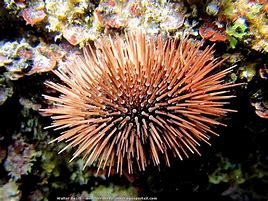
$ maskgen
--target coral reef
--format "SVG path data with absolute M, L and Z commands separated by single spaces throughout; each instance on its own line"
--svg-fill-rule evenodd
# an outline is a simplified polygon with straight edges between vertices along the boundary
M 55 40 L 59 39 L 62 37 L 66 39 L 70 44 L 83 46 L 88 41 L 97 39 L 103 32 L 107 32 L 111 29 L 120 29 L 135 30 L 139 26 L 147 30 L 148 33 L 156 34 L 160 32 L 172 33 L 180 37 L 185 31 L 196 35 L 196 31 L 192 29 L 195 25 L 195 22 L 191 22 L 186 18 L 191 15 L 187 9 L 182 1 L 172 3 L 165 1 L 146 1 L 144 0 L 140 1 L 132 0 L 128 1 L 108 0 L 102 1 L 96 6 L 95 2 L 83 0 L 63 0 L 59 1 L 53 0 L 39 0 L 26 2 L 6 1 L 5 6 L 13 12 L 18 13 L 18 16 L 22 17 L 26 23 L 44 30 L 55 33 Z
M 268 199 L 267 185 L 268 181 L 267 134 L 268 98 L 267 94 L 268 74 L 267 66 L 268 40 L 267 28 L 268 20 L 268 4 L 266 0 L 176 0 L 172 1 L 162 0 L 107 0 L 97 1 L 75 0 L 5 0 L 0 2 L 0 113 L 1 117 L 0 130 L 0 200 L 6 201 L 27 200 L 43 201 L 58 200 L 88 200 L 100 197 L 149 199 L 166 200 L 168 196 L 189 200 L 197 200 L 264 201 Z M 59 131 L 45 130 L 43 128 L 51 123 L 48 117 L 38 109 L 52 106 L 51 102 L 44 99 L 42 94 L 50 93 L 58 96 L 57 92 L 44 86 L 44 81 L 61 82 L 50 70 L 55 69 L 64 69 L 67 62 L 82 54 L 80 48 L 99 39 L 108 34 L 115 35 L 140 28 L 155 36 L 161 33 L 166 38 L 181 38 L 185 33 L 193 43 L 201 46 L 214 45 L 214 55 L 225 60 L 223 68 L 233 67 L 233 72 L 226 77 L 224 81 L 244 84 L 229 92 L 236 96 L 228 106 L 238 112 L 216 120 L 229 125 L 216 131 L 223 134 L 218 139 L 211 139 L 213 146 L 207 148 L 204 146 L 200 147 L 201 157 L 191 157 L 182 161 L 173 161 L 172 167 L 161 167 L 161 171 L 148 166 L 145 172 L 130 175 L 125 170 L 119 178 L 114 169 L 107 178 L 108 171 L 102 169 L 97 174 L 97 168 L 89 167 L 83 170 L 84 163 L 80 158 L 70 163 L 69 158 L 73 157 L 70 148 L 60 154 L 57 153 L 65 147 L 65 142 L 56 144 L 49 142 L 59 135 Z
M 9 87 L 7 87 L 4 85 L 0 85 L 0 105 L 4 104 L 5 101 L 11 96 L 12 96 L 13 92 L 13 89 Z
M 36 161 L 36 157 L 41 153 L 36 151 L 35 152 L 34 145 L 25 143 L 22 138 L 17 138 L 20 136 L 17 134 L 15 139 L 12 140 L 14 140 L 14 144 L 9 146 L 8 149 L 7 157 L 4 163 L 4 167 L 7 172 L 9 172 L 9 176 L 10 176 L 12 180 L 16 181 L 21 178 L 22 175 L 26 175 L 30 172 L 33 165 L 34 161 Z
M 18 191 L 19 185 L 12 181 L 9 181 L 9 182 L 5 184 L 1 187 L 0 188 L 0 199 L 6 201 L 4 200 L 15 201 L 19 201 L 21 198 L 21 194 L 19 190 Z
M 268 118 L 268 96 L 267 91 L 262 90 L 264 89 L 259 89 L 257 92 L 252 95 L 251 99 L 251 103 L 255 108 L 256 111 L 255 111 L 257 115 L 263 118 Z
M 218 184 L 222 182 L 231 183 L 233 184 L 231 185 L 238 185 L 244 183 L 246 179 L 244 177 L 243 173 L 241 172 L 241 168 L 240 164 L 233 164 L 225 158 L 221 158 L 221 159 L 218 165 L 218 169 L 216 169 L 213 173 L 209 175 L 209 182 L 213 184 Z
M 61 46 L 54 44 L 48 45 L 41 41 L 38 45 L 32 46 L 29 41 L 23 40 L 12 42 L 8 42 L 4 41 L 0 42 L 1 47 L 0 50 L 0 66 L 5 67 L 6 73 L 6 77 L 12 80 L 18 79 L 26 75 L 31 75 L 37 73 L 47 72 L 52 70 L 56 65 L 58 60 L 63 59 L 61 58 L 68 53 Z
M 229 38 L 231 47 L 234 48 L 238 40 L 239 41 L 250 46 L 253 50 L 260 51 L 268 52 L 268 34 L 267 36 L 268 28 L 268 5 L 266 0 L 259 0 L 255 1 L 245 0 L 239 0 L 235 1 L 231 0 L 227 0 L 222 2 L 222 7 L 221 11 L 218 15 L 222 18 L 226 18 L 228 22 L 228 26 L 226 32 Z
M 250 196 L 254 198 L 254 199 L 267 198 L 268 192 L 261 188 L 258 195 L 246 188 L 243 188 L 243 186 L 249 186 L 254 184 L 255 180 L 262 180 L 268 176 L 268 169 L 266 168 L 267 162 L 267 158 L 261 159 L 258 152 L 254 154 L 249 154 L 247 162 L 234 163 L 230 162 L 228 158 L 225 158 L 220 155 L 218 156 L 221 158 L 217 169 L 213 173 L 209 175 L 209 182 L 213 184 L 219 185 L 221 183 L 229 183 L 232 185 L 222 193 L 223 197 L 228 195 L 235 200 L 240 196 L 246 196 L 248 200 Z
M 127 200 L 128 198 L 135 199 L 138 195 L 136 189 L 132 187 L 125 188 L 125 187 L 118 186 L 111 184 L 107 187 L 103 186 L 102 185 L 93 190 L 89 195 L 89 196 L 92 201 L 96 201 L 100 199 L 103 200 L 107 201 L 110 200 Z

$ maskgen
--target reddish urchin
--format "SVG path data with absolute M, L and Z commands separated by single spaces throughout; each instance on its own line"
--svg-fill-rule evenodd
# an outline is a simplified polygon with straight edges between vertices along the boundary
M 216 125 L 225 125 L 215 120 L 215 118 L 225 116 L 227 112 L 234 111 L 223 107 L 227 102 L 225 100 L 231 98 L 227 89 L 235 85 L 230 83 L 224 83 L 223 79 L 233 68 L 229 68 L 221 71 L 216 71 L 224 60 L 214 59 L 212 46 L 202 50 L 187 39 L 183 39 L 178 44 L 176 40 L 164 40 L 160 35 L 156 41 L 152 38 L 147 41 L 144 32 L 127 33 L 124 37 L 102 38 L 94 51 L 91 46 L 84 50 L 84 57 L 77 57 L 74 62 L 69 62 L 65 69 L 59 69 L 53 72 L 63 81 L 64 85 L 52 82 L 45 83 L 50 87 L 62 94 L 60 97 L 45 96 L 45 98 L 55 103 L 53 107 L 42 110 L 53 117 L 52 128 L 65 130 L 54 141 L 65 141 L 69 143 L 62 151 L 69 147 L 78 147 L 71 161 L 82 154 L 85 161 L 85 166 L 95 164 L 100 168 L 109 167 L 109 175 L 112 168 L 115 168 L 117 173 L 121 173 L 126 167 L 129 173 L 133 173 L 133 167 L 137 166 L 139 170 L 144 171 L 147 165 L 151 163 L 158 167 L 163 160 L 169 167 L 171 158 L 178 156 L 181 160 L 190 153 L 199 153 L 197 148 L 201 142 L 209 143 L 209 135 L 218 135 L 210 129 Z

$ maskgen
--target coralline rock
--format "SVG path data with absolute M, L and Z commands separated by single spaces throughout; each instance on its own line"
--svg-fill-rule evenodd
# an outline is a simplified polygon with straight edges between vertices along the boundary
M 4 0 L 4 4 L 6 8 L 11 10 L 13 12 L 11 13 L 16 13 L 21 10 L 25 8 L 26 6 L 26 0 L 17 0 L 19 1 L 13 0 Z
M 268 6 L 267 1 L 263 0 L 256 1 L 244 0 L 226 0 L 221 3 L 222 8 L 219 15 L 222 19 L 226 19 L 228 23 L 227 32 L 230 42 L 234 44 L 233 47 L 235 46 L 236 42 L 233 41 L 237 40 L 240 41 L 254 50 L 262 52 L 268 52 Z M 243 25 L 239 27 L 238 23 Z M 244 22 L 240 23 L 243 18 Z
M 262 79 L 268 80 L 268 69 L 266 65 L 265 65 L 259 69 L 259 74 Z
M 242 66 L 239 68 L 240 74 L 240 79 L 245 80 L 248 82 L 249 82 L 253 79 L 256 74 L 257 73 L 256 68 L 257 63 L 246 63 L 246 64 Z
M 185 32 L 197 35 L 196 25 L 204 18 L 196 15 L 201 9 L 211 18 L 215 18 L 213 25 L 209 25 L 204 21 L 200 23 L 199 33 L 202 38 L 216 42 L 229 40 L 233 49 L 239 42 L 252 49 L 267 52 L 267 18 L 268 4 L 264 4 L 262 0 L 257 1 L 241 0 L 228 0 L 224 1 L 216 0 L 206 1 L 199 11 L 195 6 L 191 14 L 185 7 L 190 2 L 203 2 L 198 0 L 156 1 L 151 0 L 147 1 L 127 0 L 118 1 L 114 0 L 104 0 L 99 4 L 92 1 L 80 0 L 4 0 L 5 7 L 9 9 L 12 19 L 16 15 L 29 26 L 21 27 L 21 24 L 14 24 L 16 28 L 24 29 L 28 28 L 44 35 L 47 40 L 34 45 L 24 38 L 26 34 L 8 42 L 5 38 L 0 42 L 0 68 L 4 81 L 0 81 L 0 104 L 3 108 L 6 100 L 13 95 L 13 86 L 6 81 L 10 79 L 18 79 L 24 76 L 34 75 L 38 73 L 47 72 L 56 67 L 60 68 L 65 65 L 65 58 L 71 59 L 78 48 L 70 46 L 86 45 L 87 41 L 96 40 L 104 33 L 108 33 L 114 30 L 123 31 L 140 28 L 146 29 L 148 33 L 156 34 L 162 32 L 179 37 Z M 21 94 L 14 85 L 16 95 L 11 98 L 18 97 L 17 104 L 22 106 L 19 128 L 10 128 L 12 136 L 20 135 L 12 130 L 18 129 L 28 137 L 15 139 L 8 147 L 0 147 L 0 160 L 2 164 L 2 169 L 6 169 L 5 179 L 11 177 L 9 182 L 1 180 L 0 195 L 0 200 L 21 200 L 21 194 L 19 187 L 24 190 L 27 183 L 28 176 L 37 178 L 36 185 L 29 187 L 29 200 L 52 200 L 56 197 L 48 198 L 53 192 L 67 192 L 73 190 L 78 192 L 70 195 L 78 198 L 87 199 L 91 198 L 96 200 L 98 196 L 113 196 L 113 198 L 137 196 L 137 189 L 113 185 L 106 187 L 99 184 L 100 177 L 93 177 L 97 170 L 83 171 L 81 160 L 67 166 L 67 155 L 59 160 L 56 152 L 63 149 L 64 145 L 47 146 L 53 135 L 43 130 L 42 120 L 38 120 L 36 111 L 40 108 L 39 102 L 25 97 L 30 94 Z M 231 191 L 253 178 L 266 182 L 267 173 L 258 166 L 263 165 L 267 170 L 264 159 L 255 164 L 245 165 L 231 161 L 221 156 L 221 161 L 209 177 L 210 186 L 225 183 L 224 186 L 230 183 L 236 185 L 222 194 L 227 195 Z M 235 76 L 253 85 L 255 81 L 266 81 L 268 72 L 266 66 L 260 66 L 258 61 L 247 61 L 240 57 L 243 53 L 237 48 L 238 55 L 231 51 L 228 66 L 236 64 L 240 67 Z M 265 86 L 254 91 L 250 102 L 256 110 L 256 115 L 267 119 L 268 107 Z M 69 42 L 53 44 L 52 37 L 56 39 L 64 38 Z M 150 178 L 160 179 L 149 171 Z M 39 141 L 37 144 L 32 144 L 26 139 Z M 111 182 L 103 176 L 105 171 L 101 177 L 106 183 Z M 89 190 L 81 192 L 81 185 Z M 69 177 L 61 176 L 63 170 Z M 65 185 L 66 178 L 70 180 L 69 185 Z M 225 22 L 222 28 L 218 22 Z M 37 154 L 35 150 L 40 150 L 41 154 Z M 22 177 L 20 183 L 14 183 Z M 62 170 L 62 163 L 65 163 L 64 167 Z M 32 170 L 33 164 L 36 169 Z M 248 172 L 243 171 L 250 168 Z M 226 25 L 228 30 L 224 30 Z
M 37 26 L 45 31 L 52 32 L 56 34 L 55 41 L 63 36 L 68 36 L 72 33 L 68 33 L 69 29 L 71 32 L 76 27 L 80 27 L 80 31 L 76 33 L 80 36 L 77 38 L 83 38 L 76 43 L 72 42 L 70 43 L 77 46 L 78 42 L 85 42 L 90 39 L 92 35 L 86 35 L 86 32 L 93 32 L 88 29 L 92 26 L 92 21 L 93 11 L 95 6 L 91 1 L 83 0 L 43 0 L 19 1 L 15 1 L 5 0 L 5 7 L 10 10 L 10 14 L 15 14 L 24 19 L 24 21 L 32 26 Z M 65 38 L 70 41 L 69 37 Z M 94 28 L 91 29 L 94 30 Z
M 5 201 L 19 201 L 21 198 L 21 192 L 19 190 L 19 185 L 12 181 L 9 181 L 9 182 L 5 184 L 1 187 L 0 188 L 0 200 Z
M 255 107 L 255 112 L 259 117 L 264 118 L 268 118 L 268 93 L 263 90 L 265 89 L 259 89 L 258 91 L 254 93 L 251 97 L 251 105 Z
M 9 172 L 8 174 L 11 176 L 12 180 L 16 181 L 21 178 L 22 175 L 27 175 L 31 170 L 32 165 L 39 153 L 34 150 L 34 145 L 28 144 L 21 139 L 23 138 L 18 138 L 17 140 L 16 138 L 14 144 L 13 144 L 8 147 L 8 154 L 7 158 L 4 163 L 5 170 Z
M 220 9 L 219 5 L 219 1 L 215 0 L 213 0 L 207 4 L 206 7 L 206 12 L 208 15 L 215 16 L 219 13 Z
M 111 199 L 112 200 L 126 200 L 129 198 L 134 198 L 138 196 L 138 194 L 135 188 L 131 187 L 126 188 L 126 187 L 110 184 L 108 187 L 103 186 L 99 186 L 90 193 L 90 196 L 89 196 L 92 201 L 96 201 L 100 199 L 105 200 Z
M 65 38 L 70 44 L 84 46 L 87 41 L 96 40 L 104 32 L 114 29 L 127 29 L 132 30 L 138 27 L 145 29 L 149 33 L 155 34 L 161 32 L 171 32 L 178 36 L 182 35 L 184 31 L 189 32 L 194 32 L 192 29 L 194 25 L 189 22 L 187 17 L 191 15 L 187 11 L 182 0 L 172 3 L 167 1 L 139 0 L 118 1 L 114 0 L 107 0 L 101 1 L 97 7 L 92 2 L 85 0 L 74 0 L 70 1 L 62 0 L 42 0 L 34 1 L 20 2 L 6 1 L 5 4 L 8 9 L 20 16 L 25 20 L 26 24 L 29 24 L 55 33 L 55 40 L 62 38 Z M 3 56 L 2 60 L 6 62 L 10 62 Z M 0 62 L 1 60 L 1 53 L 0 55 Z
M 76 45 L 80 42 L 85 42 L 90 39 L 90 34 L 88 37 L 86 34 L 91 26 L 92 16 L 92 12 L 94 8 L 94 4 L 89 1 L 85 0 L 77 0 L 69 1 L 59 0 L 61 1 L 53 0 L 45 0 L 46 9 L 47 15 L 47 21 L 45 26 L 49 31 L 58 32 L 59 34 L 56 39 L 62 36 L 68 40 L 72 45 Z M 79 32 L 73 32 L 73 31 L 79 27 Z M 75 41 L 71 40 L 76 37 Z M 73 37 L 71 33 L 75 34 Z
M 7 152 L 5 147 L 0 146 L 0 162 L 1 164 L 4 159 L 5 159 Z M 1 138 L 0 140 L 1 142 Z
M 1 85 L 0 83 L 0 106 L 4 104 L 7 99 L 13 95 L 13 88 L 9 87 L 4 86 L 6 85 Z
M 36 104 L 32 102 L 32 101 L 26 98 L 23 97 L 19 99 L 20 104 L 26 108 L 27 109 L 31 109 L 35 111 L 38 111 L 41 107 L 41 105 L 40 104 Z
M 157 2 L 159 1 L 143 1 L 145 0 L 138 1 L 132 0 L 120 2 L 108 0 L 106 1 L 102 1 L 95 11 L 95 19 L 97 19 L 100 25 L 107 29 L 113 28 L 120 29 L 124 28 L 132 30 L 141 27 L 149 33 L 159 33 L 160 31 L 167 32 L 173 32 L 180 28 L 184 25 L 186 11 L 184 6 L 182 2 L 173 3 L 169 3 L 166 1 Z
M 16 80 L 26 75 L 31 75 L 37 73 L 47 72 L 52 70 L 56 65 L 58 60 L 62 58 L 63 56 L 67 54 L 62 47 L 58 46 L 59 45 L 53 44 L 49 45 L 41 41 L 37 46 L 33 46 L 24 39 L 20 40 L 21 41 L 7 42 L 1 41 L 0 52 L 0 66 L 5 67 L 7 72 L 5 73 L 8 78 L 12 80 Z
M 35 1 L 35 5 L 29 7 L 22 10 L 22 15 L 23 19 L 27 22 L 25 23 L 28 24 L 32 25 L 32 26 L 41 22 L 45 19 L 46 15 L 45 11 L 45 7 L 44 3 L 40 2 L 39 4 L 38 0 L 36 3 Z

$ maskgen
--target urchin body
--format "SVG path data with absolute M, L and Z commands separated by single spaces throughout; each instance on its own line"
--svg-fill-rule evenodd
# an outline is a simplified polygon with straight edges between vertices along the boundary
M 224 108 L 227 99 L 231 98 L 226 89 L 235 85 L 228 83 L 224 83 L 223 78 L 230 72 L 231 68 L 220 71 L 216 71 L 223 61 L 214 58 L 212 48 L 208 47 L 201 51 L 199 46 L 183 38 L 179 43 L 172 39 L 164 40 L 161 35 L 156 40 L 146 40 L 145 34 L 141 32 L 127 34 L 123 37 L 119 36 L 115 38 L 102 38 L 94 51 L 90 46 L 84 50 L 84 57 L 77 57 L 74 62 L 70 62 L 64 69 L 59 69 L 54 72 L 62 81 L 64 85 L 47 81 L 48 86 L 61 93 L 61 97 L 44 96 L 55 103 L 53 107 L 43 111 L 52 116 L 53 122 L 52 127 L 63 130 L 62 135 L 54 140 L 61 141 L 66 140 L 69 144 L 65 147 L 78 147 L 71 160 L 83 154 L 86 165 L 95 163 L 99 168 L 109 167 L 109 173 L 113 167 L 120 175 L 123 169 L 127 169 L 129 173 L 133 173 L 133 166 L 137 166 L 139 170 L 144 171 L 146 167 L 150 163 L 158 167 L 164 161 L 169 167 L 171 158 L 178 156 L 181 160 L 190 153 L 197 153 L 201 142 L 208 142 L 210 135 L 217 135 L 211 128 L 222 123 L 216 121 L 214 117 L 222 117 L 232 110 Z

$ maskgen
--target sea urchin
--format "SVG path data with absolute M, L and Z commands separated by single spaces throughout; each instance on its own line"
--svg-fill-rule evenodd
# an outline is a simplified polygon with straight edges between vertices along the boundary
M 54 103 L 54 107 L 42 110 L 52 116 L 53 122 L 51 126 L 57 129 L 63 129 L 62 135 L 54 140 L 61 141 L 65 140 L 69 143 L 62 151 L 69 147 L 78 147 L 71 160 L 83 154 L 85 166 L 95 164 L 99 169 L 109 167 L 109 175 L 112 168 L 122 175 L 122 169 L 127 169 L 129 173 L 133 173 L 134 165 L 143 172 L 150 163 L 158 167 L 163 160 L 169 167 L 171 158 L 178 156 L 181 160 L 190 153 L 196 153 L 200 154 L 197 148 L 202 141 L 208 143 L 209 135 L 218 135 L 210 129 L 216 125 L 225 125 L 215 120 L 215 118 L 225 116 L 227 112 L 233 111 L 224 107 L 226 100 L 232 97 L 229 93 L 228 89 L 236 84 L 226 83 L 222 79 L 233 69 L 231 68 L 219 71 L 219 67 L 224 61 L 213 57 L 213 47 L 208 47 L 203 50 L 197 45 L 185 38 L 179 42 L 171 39 L 164 40 L 161 35 L 156 39 L 151 38 L 147 40 L 143 32 L 139 31 L 134 33 L 128 33 L 123 37 L 119 36 L 102 38 L 99 43 L 94 49 L 90 46 L 84 49 L 84 56 L 75 58 L 75 62 L 71 62 L 64 68 L 53 71 L 64 84 L 49 82 L 45 83 L 50 87 L 60 93 L 60 97 L 43 96 Z

